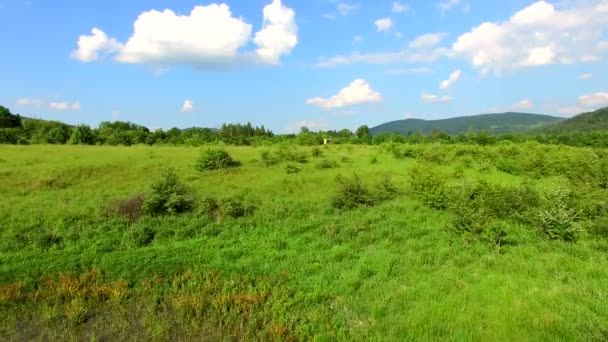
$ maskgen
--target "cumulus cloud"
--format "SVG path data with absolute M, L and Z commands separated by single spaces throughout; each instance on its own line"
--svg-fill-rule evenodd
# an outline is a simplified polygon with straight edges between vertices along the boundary
M 527 99 L 524 99 L 512 105 L 513 108 L 516 109 L 528 109 L 533 107 L 534 105 L 532 101 Z
M 181 112 L 191 112 L 193 109 L 193 102 L 190 100 L 186 99 L 183 104 L 181 108 Z
M 457 70 L 450 74 L 450 75 L 448 79 L 441 82 L 440 84 L 440 88 L 442 89 L 446 89 L 450 87 L 454 84 L 460 79 L 461 75 L 461 70 Z
M 49 108 L 53 110 L 63 111 L 68 109 L 75 110 L 80 110 L 80 102 L 77 101 L 72 103 L 66 102 L 50 102 L 49 104 Z
M 448 12 L 459 7 L 463 9 L 463 11 L 467 11 L 469 10 L 469 6 L 465 4 L 463 4 L 461 0 L 442 0 L 444 1 L 440 1 L 437 5 L 441 11 L 442 15 L 444 15 Z
M 590 108 L 597 108 L 601 107 L 608 106 L 608 92 L 598 92 L 590 94 L 584 95 L 579 97 L 578 101 L 580 105 Z
M 340 108 L 366 103 L 375 103 L 383 101 L 381 94 L 373 90 L 369 84 L 364 79 L 357 79 L 352 82 L 346 87 L 341 90 L 337 95 L 327 98 L 316 97 L 307 100 L 308 104 L 317 106 L 326 109 L 331 109 Z
M 319 130 L 326 129 L 330 127 L 329 123 L 328 123 L 324 121 L 310 121 L 305 120 L 294 123 L 288 126 L 286 131 L 289 133 L 298 133 L 301 129 L 302 128 L 307 128 L 311 130 Z
M 605 47 L 606 41 L 602 39 L 608 31 L 608 6 L 605 0 L 571 1 L 569 7 L 558 9 L 552 4 L 545 1 L 538 1 L 517 12 L 503 23 L 485 22 L 459 37 L 453 45 L 453 51 L 456 56 L 469 60 L 472 65 L 484 73 L 492 71 L 498 74 L 506 70 L 552 64 L 567 64 L 596 61 L 608 51 Z
M 408 11 L 409 9 L 409 5 L 402 3 L 398 1 L 394 1 L 392 4 L 392 12 L 395 13 L 403 13 Z
M 92 35 L 79 37 L 78 47 L 71 56 L 84 62 L 98 61 L 100 52 L 107 54 L 117 52 L 115 60 L 122 63 L 148 63 L 161 65 L 180 64 L 190 64 L 202 67 L 230 66 L 244 64 L 278 64 L 282 56 L 288 54 L 298 43 L 295 13 L 292 9 L 285 7 L 280 0 L 274 0 L 263 8 L 263 26 L 252 38 L 252 25 L 244 21 L 243 17 L 235 18 L 227 4 L 212 4 L 205 6 L 195 6 L 189 15 L 180 15 L 168 9 L 161 12 L 154 10 L 141 13 L 133 24 L 134 30 L 132 36 L 123 44 L 112 38 L 99 29 L 93 29 Z M 241 50 L 252 42 L 257 47 L 253 50 L 245 52 Z
M 79 60 L 82 62 L 93 62 L 100 59 L 99 53 L 108 54 L 119 51 L 123 48 L 123 45 L 115 39 L 108 37 L 108 35 L 98 28 L 93 28 L 91 31 L 91 35 L 81 35 L 77 41 L 78 48 L 72 52 L 70 56 L 75 59 Z
M 583 73 L 585 74 L 580 74 L 578 77 L 579 80 L 588 80 L 592 78 L 593 76 L 592 74 L 588 73 Z
M 42 105 L 42 101 L 38 99 L 23 97 L 25 98 L 20 98 L 16 100 L 16 104 L 18 105 L 25 106 L 31 106 L 38 107 Z
M 318 67 L 335 67 L 343 65 L 356 64 L 360 63 L 371 64 L 411 63 L 431 63 L 436 61 L 440 58 L 450 54 L 450 50 L 442 47 L 436 46 L 440 43 L 441 39 L 437 40 L 437 36 L 442 34 L 426 34 L 416 38 L 409 43 L 407 48 L 403 50 L 394 52 L 383 52 L 367 53 L 363 54 L 356 51 L 350 55 L 342 55 L 326 58 L 321 58 L 317 64 Z
M 451 102 L 454 98 L 451 96 L 439 96 L 439 95 L 423 93 L 420 98 L 423 102 L 428 103 L 444 103 Z
M 383 18 L 375 21 L 374 23 L 376 27 L 378 32 L 388 32 L 393 27 L 393 23 L 391 19 L 389 18 Z

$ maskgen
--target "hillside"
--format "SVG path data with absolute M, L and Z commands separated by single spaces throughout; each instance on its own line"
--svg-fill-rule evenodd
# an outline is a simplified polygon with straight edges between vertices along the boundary
M 554 124 L 545 128 L 543 132 L 552 133 L 561 133 L 584 132 L 595 131 L 608 130 L 608 107 L 607 107 L 591 112 L 583 113 L 566 120 Z
M 510 113 L 485 114 L 459 117 L 437 120 L 407 119 L 390 122 L 382 124 L 371 129 L 373 136 L 383 133 L 399 133 L 403 135 L 420 131 L 425 134 L 429 134 L 436 129 L 452 134 L 463 134 L 470 130 L 478 131 L 481 130 L 486 130 L 491 134 L 501 134 L 534 129 L 564 120 L 561 118 L 547 115 L 509 112 Z

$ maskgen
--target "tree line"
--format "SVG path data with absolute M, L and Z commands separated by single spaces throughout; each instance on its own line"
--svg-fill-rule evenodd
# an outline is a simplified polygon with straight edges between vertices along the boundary
M 223 124 L 219 129 L 201 128 L 196 127 L 181 129 L 177 128 L 152 130 L 134 123 L 118 121 L 110 122 L 102 122 L 96 129 L 86 125 L 71 126 L 62 122 L 25 118 L 11 113 L 6 107 L 0 106 L 0 144 L 71 144 L 94 145 L 122 145 L 127 146 L 139 144 L 153 145 L 158 144 L 199 146 L 204 144 L 217 143 L 242 146 L 287 143 L 308 146 L 323 144 L 324 139 L 330 139 L 332 144 L 359 144 L 406 143 L 413 144 L 436 143 L 462 143 L 480 145 L 493 145 L 503 141 L 509 141 L 517 143 L 535 141 L 545 144 L 561 144 L 575 146 L 608 147 L 608 131 L 544 133 L 535 134 L 513 133 L 498 135 L 491 135 L 486 131 L 472 131 L 458 135 L 450 135 L 437 129 L 430 134 L 419 132 L 410 132 L 404 136 L 397 133 L 383 133 L 373 136 L 368 126 L 364 125 L 353 132 L 349 129 L 320 131 L 314 132 L 303 126 L 298 134 L 276 134 L 262 126 L 253 126 L 249 123 L 245 124 Z

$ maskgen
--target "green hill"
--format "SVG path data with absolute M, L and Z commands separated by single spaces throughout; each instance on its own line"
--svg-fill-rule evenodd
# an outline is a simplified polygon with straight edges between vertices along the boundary
M 437 120 L 408 119 L 395 121 L 382 124 L 371 129 L 373 136 L 383 133 L 397 133 L 405 135 L 419 131 L 425 134 L 429 134 L 434 130 L 440 130 L 452 135 L 457 134 L 463 134 L 471 130 L 476 131 L 485 130 L 492 134 L 501 134 L 536 129 L 562 121 L 562 118 L 547 115 L 509 112 L 507 113 L 485 114 L 459 117 Z
M 608 130 L 608 107 L 606 107 L 592 112 L 588 112 L 580 114 L 571 118 L 546 127 L 543 131 L 547 133 L 558 133 L 558 134 L 579 132 L 602 131 Z

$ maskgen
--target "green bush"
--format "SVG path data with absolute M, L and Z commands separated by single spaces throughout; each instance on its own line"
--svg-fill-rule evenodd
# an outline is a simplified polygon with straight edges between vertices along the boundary
M 234 160 L 225 150 L 217 148 L 209 148 L 202 151 L 199 157 L 195 166 L 196 170 L 200 171 L 221 169 L 239 166 L 241 164 Z
M 250 203 L 242 196 L 235 196 L 222 199 L 211 198 L 213 197 L 205 198 L 201 203 L 200 208 L 200 212 L 213 220 L 219 221 L 227 217 L 234 218 L 238 218 L 251 215 L 256 209 L 256 207 Z
M 195 205 L 195 200 L 192 191 L 182 182 L 174 171 L 170 169 L 163 174 L 158 180 L 151 185 L 150 192 L 144 201 L 143 208 L 144 213 L 152 215 L 170 215 L 188 212 L 193 210 Z
M 363 184 L 357 174 L 353 174 L 353 178 L 345 178 L 339 175 L 335 178 L 338 184 L 337 192 L 332 199 L 332 207 L 340 209 L 352 209 L 358 207 L 369 207 L 374 205 L 375 203 L 374 197 L 367 187 Z
M 580 212 L 568 204 L 568 200 L 570 193 L 567 189 L 558 189 L 544 193 L 543 203 L 537 214 L 537 223 L 542 232 L 550 239 L 568 241 L 576 241 L 581 230 L 581 226 L 579 222 L 579 218 Z
M 277 153 L 278 159 L 284 162 L 293 162 L 297 163 L 304 164 L 308 162 L 308 158 L 306 153 L 302 151 L 299 151 L 293 148 L 280 148 Z
M 384 176 L 380 182 L 376 184 L 374 196 L 377 200 L 382 201 L 394 199 L 399 193 L 398 189 L 392 182 L 390 176 Z
M 338 163 L 335 161 L 327 159 L 323 159 L 316 164 L 316 168 L 321 170 L 326 169 L 331 169 L 336 168 L 338 167 Z
M 301 168 L 294 164 L 287 164 L 285 167 L 286 172 L 289 174 L 296 174 L 300 172 L 301 172 Z
M 270 151 L 266 150 L 262 150 L 264 151 L 260 151 L 261 160 L 263 164 L 267 167 L 275 165 L 279 163 L 280 161 L 277 156 Z
M 412 195 L 426 204 L 433 208 L 442 210 L 447 208 L 447 200 L 445 188 L 446 176 L 440 173 L 430 166 L 419 165 L 411 171 L 409 179 L 409 188 Z
M 312 156 L 315 158 L 319 158 L 323 157 L 323 153 L 324 154 L 321 148 L 317 147 L 313 147 L 312 152 Z

